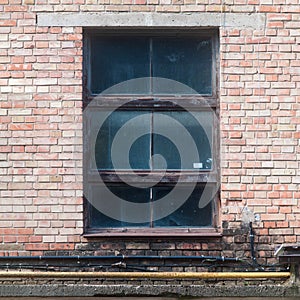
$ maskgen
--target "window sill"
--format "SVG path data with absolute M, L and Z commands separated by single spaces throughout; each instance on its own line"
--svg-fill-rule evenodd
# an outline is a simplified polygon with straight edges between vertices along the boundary
M 107 238 L 112 237 L 146 237 L 144 238 L 153 237 L 167 237 L 171 238 L 182 237 L 186 237 L 213 238 L 221 237 L 223 234 L 214 228 L 188 229 L 174 229 L 170 228 L 166 229 L 150 229 L 146 228 L 134 229 L 125 229 L 121 228 L 119 229 L 97 229 L 89 230 L 83 234 L 83 237 L 88 238 L 99 238 L 103 237 Z

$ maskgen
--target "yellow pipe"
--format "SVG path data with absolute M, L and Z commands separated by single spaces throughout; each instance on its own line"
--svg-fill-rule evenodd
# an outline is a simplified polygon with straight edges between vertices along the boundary
M 58 272 L 60 271 L 55 272 L 51 271 L 47 272 L 31 271 L 0 271 L 0 278 L 115 278 L 132 279 L 141 278 L 158 279 L 156 278 L 165 279 L 181 278 L 184 279 L 241 279 L 243 278 L 247 279 L 254 278 L 258 279 L 275 278 L 286 278 L 290 277 L 290 272 Z

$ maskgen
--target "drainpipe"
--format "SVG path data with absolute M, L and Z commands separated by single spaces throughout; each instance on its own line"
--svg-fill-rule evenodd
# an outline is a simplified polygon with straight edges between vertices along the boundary
M 250 230 L 250 234 L 249 236 L 250 240 L 250 244 L 251 256 L 252 262 L 254 267 L 257 267 L 258 265 L 255 253 L 254 244 L 254 239 L 255 237 L 253 228 L 252 223 L 251 221 L 249 224 Z

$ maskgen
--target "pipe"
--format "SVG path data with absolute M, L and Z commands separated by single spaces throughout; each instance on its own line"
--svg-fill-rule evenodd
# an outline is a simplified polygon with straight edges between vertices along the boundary
M 251 257 L 253 265 L 254 266 L 258 266 L 258 265 L 255 253 L 254 245 L 254 241 L 255 235 L 254 237 L 254 232 L 252 224 L 252 222 L 249 223 L 250 231 L 249 237 L 250 239 L 250 243 Z
M 32 271 L 28 272 L 22 271 L 5 271 L 7 272 L 0 271 L 0 278 L 116 278 L 131 279 L 135 278 L 144 279 L 142 278 L 155 279 L 159 278 L 166 279 L 180 278 L 187 279 L 231 279 L 254 278 L 258 279 L 275 278 L 290 278 L 290 272 L 40 272 Z
M 78 261 L 83 260 L 81 261 L 88 260 L 110 260 L 114 259 L 118 260 L 123 259 L 148 259 L 167 260 L 171 260 L 173 259 L 178 260 L 182 259 L 191 260 L 207 260 L 224 261 L 222 262 L 229 261 L 234 262 L 243 261 L 239 258 L 234 258 L 219 256 L 202 256 L 204 255 L 196 256 L 154 256 L 148 255 L 142 256 L 134 255 L 136 256 L 120 255 L 113 256 L 0 256 L 0 261 L 9 261 L 13 260 L 17 261 L 24 260 L 34 260 L 38 261 L 47 260 L 74 260 Z

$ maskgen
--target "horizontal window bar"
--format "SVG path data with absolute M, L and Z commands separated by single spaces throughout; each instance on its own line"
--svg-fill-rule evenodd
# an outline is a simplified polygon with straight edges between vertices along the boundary
M 131 183 L 137 182 L 137 177 L 140 181 L 139 182 L 143 183 L 149 182 L 149 183 L 158 181 L 161 183 L 176 183 L 180 177 L 182 182 L 187 183 L 193 182 L 204 183 L 208 182 L 215 183 L 218 181 L 217 178 L 218 177 L 216 172 L 202 171 L 204 172 L 185 172 L 181 171 L 175 172 L 167 172 L 162 178 L 162 173 L 156 172 L 144 172 L 138 171 L 140 172 L 135 172 L 135 176 L 122 171 L 122 178 L 125 179 L 127 183 L 133 182 Z M 118 183 L 122 182 L 119 176 L 114 172 L 106 172 L 102 171 L 100 172 L 96 171 L 89 171 L 87 175 L 87 181 L 92 183 L 99 182 L 99 176 L 101 176 L 103 182 L 107 182 L 114 183 Z
M 106 108 L 119 108 L 121 105 L 123 109 L 133 109 L 152 108 L 156 110 L 163 108 L 175 110 L 177 109 L 180 110 L 180 107 L 189 108 L 193 108 L 199 110 L 202 108 L 210 108 L 216 107 L 218 102 L 217 98 L 213 97 L 197 96 L 190 97 L 186 96 L 179 96 L 177 95 L 173 97 L 147 97 L 129 96 L 131 97 L 113 96 L 110 97 L 106 96 L 99 95 L 94 97 L 91 96 L 86 98 L 85 103 L 90 108 L 97 108 L 101 109 Z

